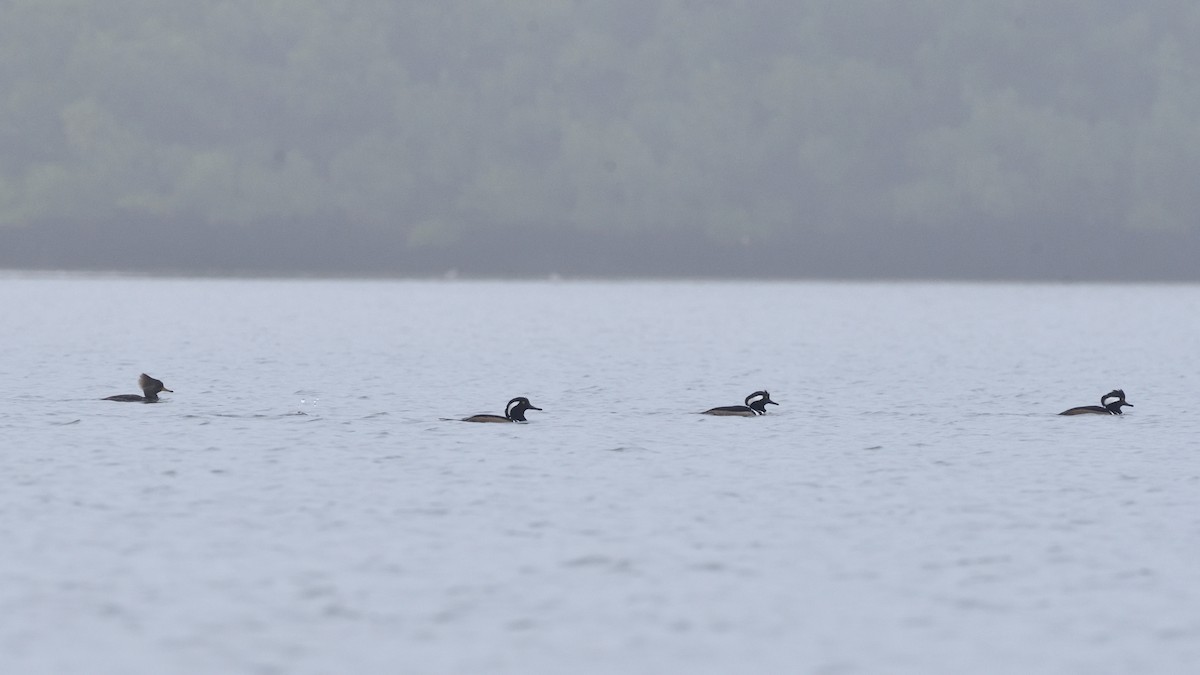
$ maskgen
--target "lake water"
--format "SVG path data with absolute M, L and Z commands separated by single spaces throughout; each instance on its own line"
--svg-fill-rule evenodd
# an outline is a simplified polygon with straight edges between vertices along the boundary
M 1200 355 L 1200 286 L 628 282 L 310 281 L 93 278 L 11 275 L 0 279 L 0 473 L 0 671 L 8 673 L 546 673 L 1191 673 L 1200 657 L 1200 444 L 1195 411 Z M 761 418 L 717 418 L 694 414 L 765 388 L 780 405 Z M 502 410 L 518 394 L 544 409 L 523 425 L 474 425 L 440 419 Z M 1055 415 L 1069 406 L 1095 404 L 1112 388 L 1123 388 L 1134 405 L 1124 417 Z M 173 389 L 158 406 L 100 401 L 110 394 L 133 393 L 143 370 Z

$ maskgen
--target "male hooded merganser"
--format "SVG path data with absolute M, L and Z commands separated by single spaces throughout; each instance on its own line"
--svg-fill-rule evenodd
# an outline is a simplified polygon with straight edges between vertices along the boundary
M 171 389 L 166 389 L 162 381 L 153 378 L 144 373 L 139 376 L 138 382 L 139 386 L 145 395 L 141 396 L 134 394 L 115 395 L 101 399 L 106 400 L 125 402 L 135 402 L 154 403 L 159 401 L 158 393 L 163 391 L 174 393 Z
M 752 417 L 766 414 L 765 404 L 779 405 L 771 399 L 768 391 L 757 391 L 746 397 L 744 406 L 733 406 L 715 407 L 700 414 L 723 416 L 735 416 Z
M 1133 404 L 1128 403 L 1125 399 L 1125 394 L 1123 390 L 1118 389 L 1110 392 L 1101 397 L 1101 406 L 1085 406 L 1075 407 L 1058 414 L 1063 415 L 1098 414 L 1118 415 L 1123 414 L 1121 407 L 1126 406 L 1133 407 Z M 1109 399 L 1115 399 L 1110 402 Z
M 517 397 L 510 400 L 507 405 L 504 416 L 488 414 L 478 414 L 461 420 L 468 422 L 502 423 L 509 422 L 526 422 L 525 412 L 529 410 L 536 410 L 541 411 L 542 409 L 532 405 L 529 399 L 525 397 Z

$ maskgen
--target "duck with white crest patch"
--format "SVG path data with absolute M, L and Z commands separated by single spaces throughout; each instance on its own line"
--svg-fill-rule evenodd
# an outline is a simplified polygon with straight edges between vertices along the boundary
M 526 396 L 512 398 L 507 405 L 503 416 L 491 414 L 478 414 L 460 420 L 467 422 L 497 423 L 518 422 L 527 422 L 525 412 L 529 410 L 536 410 L 541 411 L 542 409 L 534 406 Z
M 1100 406 L 1081 406 L 1072 408 L 1059 413 L 1059 415 L 1074 415 L 1089 414 L 1112 415 L 1122 415 L 1122 406 L 1134 407 L 1126 401 L 1124 391 L 1120 389 L 1116 389 L 1102 396 Z
M 703 412 L 702 414 L 718 416 L 732 416 L 753 417 L 767 414 L 765 408 L 766 404 L 778 405 L 775 401 L 771 400 L 769 392 L 762 390 L 751 393 L 745 400 L 745 405 L 716 407 Z

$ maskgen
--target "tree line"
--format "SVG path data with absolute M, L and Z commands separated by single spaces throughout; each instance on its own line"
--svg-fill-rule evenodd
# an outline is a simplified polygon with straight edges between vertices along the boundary
M 1199 251 L 1200 87 L 1199 5 L 1173 0 L 1036 3 L 947 1 L 483 0 L 445 3 L 131 0 L 5 0 L 0 9 L 0 265 L 144 268 L 150 260 L 178 260 L 167 267 L 424 273 L 434 266 L 507 271 L 732 273 L 849 275 L 895 268 L 895 274 L 978 274 L 1085 277 L 1099 260 L 1169 276 L 1189 276 L 1174 251 Z

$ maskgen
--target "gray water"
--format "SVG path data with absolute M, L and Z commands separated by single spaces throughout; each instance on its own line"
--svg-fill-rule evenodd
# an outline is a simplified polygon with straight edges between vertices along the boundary
M 478 673 L 797 673 L 1066 673 L 1189 672 L 1199 658 L 1200 466 L 1195 407 L 1200 286 L 1169 286 L 631 282 L 247 281 L 14 276 L 0 279 L 1 470 L 0 669 L 25 673 Z M 716 418 L 694 414 L 766 387 L 780 404 L 760 419 Z M 526 425 L 473 425 L 441 419 L 499 411 L 517 394 L 539 406 Z M 1055 415 L 1119 386 L 1134 405 L 1124 417 Z M 173 389 L 158 406 L 100 401 L 110 394 L 133 393 L 143 370 Z

